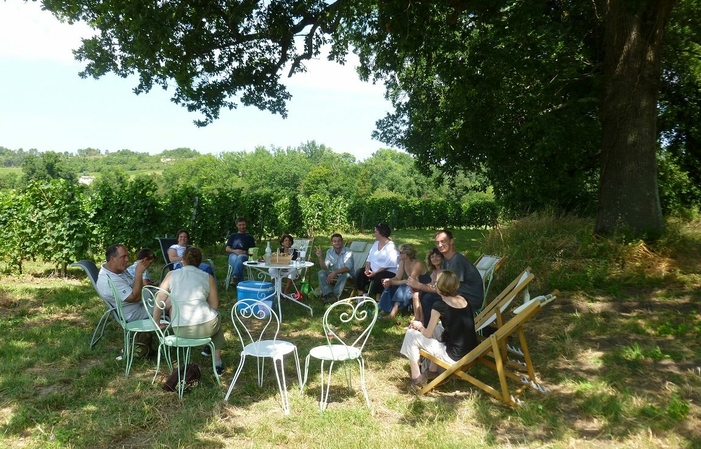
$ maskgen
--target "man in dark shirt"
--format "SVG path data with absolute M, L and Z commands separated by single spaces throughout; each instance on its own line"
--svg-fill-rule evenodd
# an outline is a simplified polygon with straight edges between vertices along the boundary
M 481 309 L 483 300 L 483 282 L 481 276 L 475 266 L 461 253 L 457 252 L 454 248 L 454 239 L 451 231 L 446 230 L 442 230 L 435 234 L 435 245 L 444 257 L 442 268 L 454 272 L 460 281 L 460 286 L 458 290 L 458 295 L 463 296 L 469 303 L 473 311 L 478 311 Z M 428 300 L 421 303 L 424 319 L 426 325 L 430 316 L 433 304 L 439 298 L 435 295 L 423 295 Z M 411 288 L 415 291 L 435 292 L 435 285 L 429 284 L 422 284 L 416 279 L 409 278 L 408 283 Z
M 233 274 L 231 278 L 231 282 L 235 287 L 244 277 L 243 263 L 248 260 L 249 254 L 249 249 L 256 246 L 254 239 L 250 234 L 246 233 L 247 224 L 245 218 L 240 217 L 235 220 L 238 232 L 230 235 L 227 240 L 226 251 L 229 255 L 228 262 L 233 270 Z

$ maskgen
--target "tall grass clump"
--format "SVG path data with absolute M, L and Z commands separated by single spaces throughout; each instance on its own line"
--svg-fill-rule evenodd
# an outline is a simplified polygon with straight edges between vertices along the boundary
M 505 226 L 493 229 L 487 237 L 483 245 L 485 252 L 507 256 L 507 262 L 498 274 L 497 284 L 507 283 L 518 275 L 523 269 L 530 266 L 536 277 L 532 284 L 534 291 L 541 292 L 557 289 L 570 290 L 601 290 L 614 293 L 626 287 L 656 284 L 662 282 L 671 271 L 672 265 L 669 260 L 670 249 L 667 242 L 685 240 L 678 227 L 668 231 L 666 240 L 662 238 L 650 246 L 641 240 L 629 241 L 622 235 L 604 237 L 594 234 L 594 222 L 590 219 L 568 216 L 557 216 L 550 214 L 535 214 L 528 217 L 513 221 Z

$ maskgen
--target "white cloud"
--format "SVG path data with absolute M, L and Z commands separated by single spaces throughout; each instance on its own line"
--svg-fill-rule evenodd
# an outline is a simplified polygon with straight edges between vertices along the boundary
M 86 37 L 92 35 L 92 31 L 87 25 L 62 23 L 49 12 L 42 10 L 40 2 L 32 1 L 5 0 L 0 2 L 0 57 L 27 60 L 51 60 L 63 62 L 75 61 L 71 51 L 79 47 L 81 37 Z

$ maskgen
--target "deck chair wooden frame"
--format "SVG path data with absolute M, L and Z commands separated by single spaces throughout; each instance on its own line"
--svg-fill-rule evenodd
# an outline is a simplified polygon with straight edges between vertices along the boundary
M 446 369 L 417 393 L 422 395 L 434 389 L 449 377 L 454 375 L 470 383 L 510 406 L 518 405 L 521 401 L 518 397 L 524 390 L 530 387 L 541 393 L 546 393 L 547 389 L 537 382 L 525 335 L 522 327 L 547 304 L 556 298 L 552 293 L 551 295 L 537 297 L 520 307 L 517 314 L 471 351 L 458 361 L 451 365 L 440 360 L 421 349 L 420 355 L 441 367 Z M 497 388 L 482 381 L 467 373 L 468 370 L 478 364 L 486 366 L 497 373 L 498 383 Z M 507 351 L 507 339 L 513 335 L 517 335 L 523 352 L 524 363 L 511 363 L 508 358 Z M 515 380 L 520 386 L 512 392 L 507 379 Z
M 528 285 L 534 278 L 530 266 L 521 273 L 475 317 L 475 328 L 478 334 L 481 334 L 484 329 L 490 325 L 497 328 L 502 326 L 504 322 L 503 314 L 509 307 L 517 296 L 523 292 L 524 300 L 524 304 L 530 300 L 530 294 L 528 289 Z

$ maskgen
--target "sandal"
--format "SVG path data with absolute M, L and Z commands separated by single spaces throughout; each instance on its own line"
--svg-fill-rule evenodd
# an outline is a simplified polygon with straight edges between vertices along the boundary
M 424 373 L 423 373 L 416 377 L 417 378 L 412 378 L 410 379 L 412 388 L 413 387 L 419 387 L 419 388 L 426 384 L 426 377 Z

